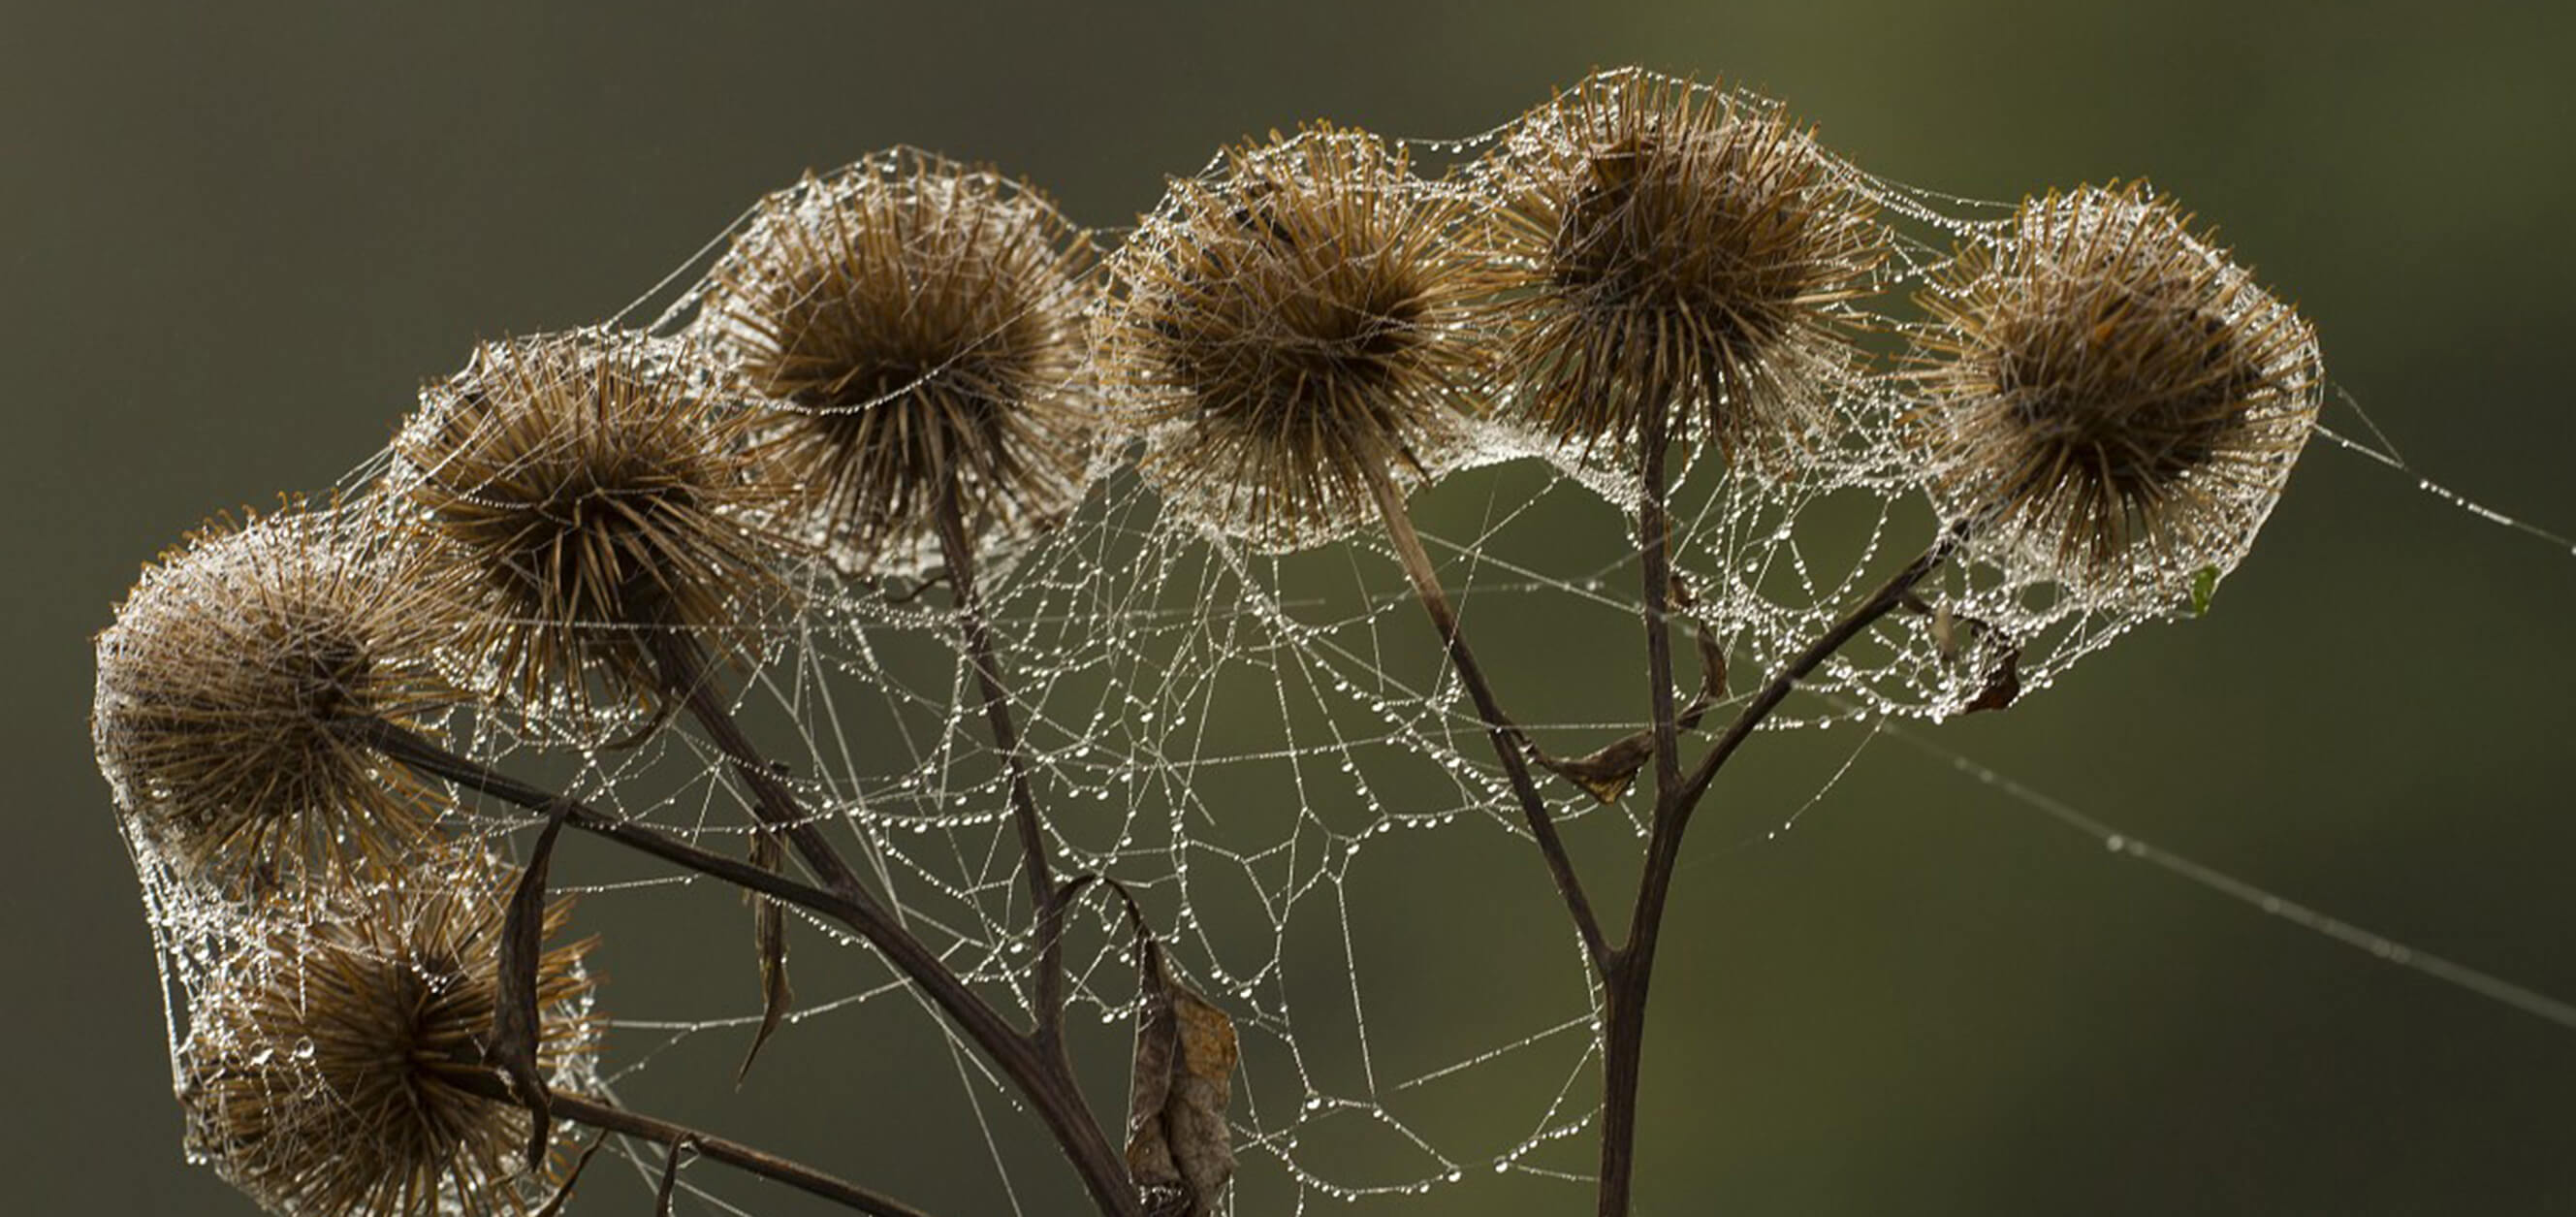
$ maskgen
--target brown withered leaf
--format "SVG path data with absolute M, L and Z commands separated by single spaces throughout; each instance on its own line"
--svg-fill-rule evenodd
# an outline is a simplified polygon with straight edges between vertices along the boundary
M 1235 1027 L 1223 1011 L 1170 975 L 1159 949 L 1148 939 L 1144 945 L 1140 981 L 1144 991 L 1134 1054 L 1126 1163 L 1151 1217 L 1213 1217 L 1235 1167 L 1225 1115 L 1230 1099 L 1230 1077 L 1239 1057 Z
M 2016 700 L 2022 688 L 2018 673 L 2019 645 L 2007 645 L 2001 648 L 2001 654 L 1996 666 L 1988 675 L 1986 683 L 1978 695 L 1961 709 L 1962 714 L 2008 709 Z
M 1695 730 L 1710 708 L 1724 699 L 1729 673 L 1725 650 L 1706 621 L 1694 618 L 1693 625 L 1695 647 L 1701 670 L 1701 685 L 1691 702 L 1681 709 L 1677 716 L 1677 727 L 1684 731 Z M 1682 612 L 1694 608 L 1697 602 L 1678 571 L 1669 575 L 1670 601 L 1675 612 Z
M 550 1134 L 551 1104 L 537 1057 L 541 1037 L 537 975 L 543 944 L 546 896 L 551 855 L 563 825 L 566 809 L 560 806 L 550 813 L 508 906 L 498 951 L 495 1005 L 486 1060 L 502 1071 L 532 1119 L 528 1158 L 531 1171 L 542 1171 Z
M 1695 642 L 1702 673 L 1701 687 L 1692 700 L 1677 716 L 1677 726 L 1684 731 L 1695 730 L 1708 711 L 1725 698 L 1729 672 L 1725 650 L 1707 624 L 1701 623 L 1695 629 Z
M 2022 688 L 2018 670 L 2022 646 L 2007 632 L 1980 618 L 1958 613 L 1945 603 L 1936 604 L 1909 590 L 1898 603 L 1910 613 L 1931 618 L 1929 630 L 1937 654 L 1946 664 L 1960 661 L 1963 656 L 1990 648 L 1998 657 L 1978 695 L 1960 709 L 1961 714 L 2003 710 L 2014 704 Z
M 693 1148 L 690 1138 L 682 1137 L 674 1140 L 669 1147 L 656 1190 L 655 1217 L 671 1217 L 677 1180 L 684 1156 Z
M 1536 758 L 1541 765 L 1583 789 L 1601 804 L 1615 803 L 1630 788 L 1637 774 L 1652 757 L 1654 744 L 1652 731 L 1638 731 L 1584 757 L 1558 758 L 1539 752 Z
M 1532 754 L 1540 765 L 1576 784 L 1601 804 L 1611 804 L 1622 798 L 1655 751 L 1652 729 L 1637 731 L 1591 753 L 1576 758 L 1558 758 L 1532 747 Z M 1705 622 L 1695 624 L 1695 644 L 1701 670 L 1701 685 L 1693 699 L 1676 714 L 1676 727 L 1683 731 L 1695 730 L 1710 709 L 1724 698 L 1728 673 L 1725 651 Z M 1693 603 L 1677 575 L 1673 581 L 1673 602 L 1677 608 L 1687 608 Z
M 747 894 L 755 910 L 755 939 L 764 997 L 764 1014 L 754 1038 L 737 1072 L 738 1087 L 764 1045 L 781 1024 L 793 1005 L 793 993 L 787 970 L 787 945 L 784 909 L 777 899 L 755 893 Z M 776 832 L 764 829 L 754 832 L 750 860 L 756 866 L 776 872 L 784 863 L 784 848 Z

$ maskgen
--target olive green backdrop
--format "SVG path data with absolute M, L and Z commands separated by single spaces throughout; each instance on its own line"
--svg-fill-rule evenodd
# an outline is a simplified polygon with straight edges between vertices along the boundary
M 209 511 L 326 485 L 386 439 L 421 379 L 456 367 L 474 339 L 591 321 L 639 294 L 765 190 L 898 141 L 995 163 L 1047 186 L 1083 222 L 1122 225 L 1224 141 L 1319 116 L 1422 137 L 1481 132 L 1598 65 L 1633 63 L 1740 82 L 1785 98 L 1858 163 L 1897 180 L 1983 198 L 2138 174 L 2179 195 L 2317 322 L 2330 367 L 2421 469 L 2505 510 L 2576 530 L 2567 350 L 2576 328 L 2576 93 L 2565 81 L 2576 30 L 2565 6 L 1954 3 L 1219 4 L 36 5 L 16 2 L 0 54 L 0 275 L 10 666 L 0 1058 L 0 1210 L 31 1213 L 246 1213 L 249 1206 L 180 1156 L 150 950 L 87 737 L 91 636 L 142 562 Z M 1646 1084 L 1641 1213 L 2543 1213 L 2576 1211 L 2576 1032 L 2472 997 L 2108 853 L 1901 742 L 1882 741 L 1783 844 L 1719 858 L 1717 845 L 1802 801 L 1832 768 L 1829 753 L 1733 773 L 1674 912 Z M 2427 950 L 2576 998 L 2574 554 L 2448 510 L 2396 474 L 2319 444 L 2210 619 L 2140 632 L 2011 713 L 1929 730 L 1929 736 L 2129 831 Z M 652 1091 L 726 1129 L 774 1139 L 945 1214 L 1008 1212 L 973 1127 L 951 1101 L 916 1120 L 891 1111 L 913 1087 L 956 1088 L 917 1019 L 894 1045 L 788 1037 L 739 1096 L 722 1066 L 656 1066 Z M 1580 1187 L 1474 1179 L 1389 1212 L 1588 1212 Z M 1020 1171 L 1029 1212 L 1068 1211 L 1061 1172 Z M 1491 877 L 1422 876 L 1426 904 Z M 705 901 L 708 936 L 739 939 L 739 916 Z M 759 1212 L 806 1211 L 739 1184 Z

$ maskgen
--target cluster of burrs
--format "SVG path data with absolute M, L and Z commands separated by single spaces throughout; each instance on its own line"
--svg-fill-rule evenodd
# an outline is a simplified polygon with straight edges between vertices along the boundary
M 695 292 L 692 320 L 667 334 L 595 328 L 487 343 L 423 393 L 377 483 L 341 499 L 210 526 L 149 569 L 100 639 L 96 745 L 141 861 L 212 910 L 216 980 L 191 996 L 181 1082 L 195 1144 L 263 1203 L 297 1214 L 525 1210 L 529 1096 L 487 1085 L 505 1007 L 534 1005 L 517 1064 L 560 1080 L 598 1045 L 579 945 L 518 955 L 534 986 L 498 976 L 503 939 L 561 928 L 565 906 L 505 924 L 509 869 L 454 828 L 460 792 L 502 787 L 446 748 L 460 714 L 500 714 L 528 733 L 597 742 L 707 709 L 721 672 L 758 661 L 817 579 L 948 581 L 964 603 L 976 558 L 1042 535 L 1127 462 L 1191 521 L 1270 549 L 1313 544 L 1378 515 L 1446 633 L 1456 632 L 1403 513 L 1406 493 L 1468 462 L 1493 433 L 1655 480 L 1672 444 L 1716 454 L 1735 477 L 1796 477 L 1801 454 L 1833 447 L 1856 402 L 1884 404 L 1949 533 L 2086 589 L 2236 559 L 2276 497 L 2315 416 L 2321 376 L 2311 329 L 2145 186 L 2091 187 L 2029 199 L 1920 280 L 1921 319 L 1881 324 L 1871 302 L 1901 278 L 1879 188 L 1769 101 L 1633 71 L 1599 73 L 1502 128 L 1482 156 L 1426 177 L 1403 144 L 1324 124 L 1229 149 L 1110 248 L 1022 182 L 922 153 L 897 150 L 764 198 Z M 761 767 L 745 765 L 767 840 L 799 823 Z M 1905 334 L 1911 350 L 1882 370 L 1861 341 L 1874 328 Z

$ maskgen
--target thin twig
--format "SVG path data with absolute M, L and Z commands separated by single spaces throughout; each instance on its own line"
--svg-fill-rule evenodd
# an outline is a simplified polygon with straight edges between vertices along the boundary
M 654 1142 L 677 1154 L 680 1143 L 706 1157 L 875 1217 L 929 1217 L 923 1210 L 766 1151 L 586 1097 L 560 1093 L 552 1096 L 552 1114 L 606 1131 Z M 463 1090 L 502 1102 L 519 1103 L 499 1074 L 478 1068 L 456 1070 L 441 1079 Z
M 1606 967 L 1609 953 L 1600 923 L 1583 887 L 1549 809 L 1527 766 L 1528 741 L 1502 708 L 1466 640 L 1456 614 L 1411 520 L 1402 496 L 1392 477 L 1381 472 L 1369 480 L 1393 548 L 1419 599 L 1444 642 L 1451 663 L 1482 717 L 1491 743 L 1507 775 L 1525 819 L 1582 940 L 1588 959 L 1597 971 Z
M 693 870 L 809 909 L 848 926 L 925 993 L 955 1027 L 1003 1071 L 1046 1124 L 1103 1214 L 1136 1217 L 1140 1211 L 1122 1161 L 1111 1149 L 1060 1052 L 1042 1052 L 1033 1037 L 1022 1035 L 968 987 L 931 951 L 865 895 L 826 890 L 734 858 L 712 852 L 499 773 L 389 722 L 366 718 L 348 722 L 350 731 L 395 761 L 432 776 L 542 814 L 562 814 L 564 823 Z
M 1963 529 L 1954 527 L 1782 670 L 1740 712 L 1685 782 L 1675 819 L 1685 823 L 1716 774 L 1744 739 L 1787 697 L 1795 685 L 1887 613 L 1904 602 L 1916 585 L 1931 574 L 1956 548 L 1963 536 Z M 1683 823 L 1677 823 L 1673 834 L 1678 837 Z
M 679 699 L 707 732 L 753 796 L 754 809 L 764 821 L 785 834 L 823 885 L 856 899 L 869 899 L 857 875 L 820 831 L 808 812 L 743 733 L 714 690 L 712 673 L 698 641 L 676 630 L 657 630 L 653 637 L 653 648 L 667 694 Z
M 397 725 L 378 719 L 353 719 L 345 725 L 354 734 L 389 758 L 427 775 L 547 816 L 562 810 L 566 824 L 735 885 L 796 904 L 865 932 L 862 924 L 878 918 L 874 903 L 862 903 L 739 859 L 707 851 L 667 834 L 618 818 L 582 803 L 506 776 Z
M 1604 1101 L 1599 1213 L 1604 1217 L 1624 1217 L 1629 1212 L 1645 1014 L 1660 931 L 1688 822 L 1721 767 L 1804 678 L 1893 609 L 1953 552 L 1963 536 L 1964 525 L 1951 529 L 1786 665 L 1742 708 L 1697 767 L 1657 803 L 1629 934 L 1604 985 Z M 1649 474 L 1657 472 L 1659 463 L 1648 464 Z
M 1598 1179 L 1598 1213 L 1603 1217 L 1626 1217 L 1630 1208 L 1645 1013 L 1663 901 L 1653 883 L 1655 851 L 1670 825 L 1682 782 L 1678 758 L 1679 717 L 1675 703 L 1667 612 L 1671 583 L 1668 522 L 1665 509 L 1668 408 L 1651 398 L 1640 427 L 1638 539 L 1642 575 L 1655 790 L 1645 882 L 1636 900 L 1626 941 L 1614 950 L 1602 972 L 1604 1093 Z
M 1033 908 L 1038 951 L 1035 1033 L 1049 1049 L 1061 1051 L 1066 1002 L 1063 957 L 1064 905 L 1053 881 L 1042 819 L 1036 804 L 1017 725 L 977 585 L 974 550 L 964 526 L 957 488 L 952 480 L 942 491 L 937 505 L 935 526 L 971 666 L 975 672 L 984 715 L 1006 769 L 1009 802 L 1021 850 L 1021 865 Z
M 737 858 L 706 850 L 656 830 L 615 817 L 586 804 L 503 775 L 394 724 L 370 719 L 354 721 L 351 727 L 386 756 L 421 772 L 544 815 L 561 814 L 565 824 L 749 890 L 803 907 L 850 927 L 923 990 L 952 1022 L 990 1052 L 997 1043 L 1019 1044 L 1020 1035 L 910 932 L 895 924 L 875 901 L 817 887 Z
M 1668 436 L 1667 410 L 1660 408 L 1647 410 L 1640 437 L 1641 490 L 1638 523 L 1643 589 L 1643 612 L 1646 634 L 1657 813 L 1660 819 L 1677 794 L 1681 778 L 1678 755 L 1678 722 L 1669 631 L 1669 599 L 1673 583 L 1670 562 L 1670 531 L 1665 502 L 1665 465 Z

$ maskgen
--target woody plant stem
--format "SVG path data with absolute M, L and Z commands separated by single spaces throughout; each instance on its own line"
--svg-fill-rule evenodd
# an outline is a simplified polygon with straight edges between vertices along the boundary
M 1381 474 L 1369 482 L 1395 554 L 1445 646 L 1454 670 L 1476 706 L 1529 827 L 1581 938 L 1603 994 L 1604 1100 L 1597 1210 L 1601 1217 L 1626 1217 L 1631 1206 L 1645 1013 L 1660 931 L 1687 826 L 1719 770 L 1804 678 L 1902 602 L 1956 547 L 1962 531 L 1952 528 L 1773 675 L 1738 711 L 1701 761 L 1685 776 L 1677 748 L 1684 717 L 1677 703 L 1670 635 L 1672 578 L 1665 461 L 1670 438 L 1665 413 L 1653 410 L 1641 426 L 1638 536 L 1647 641 L 1654 803 L 1639 889 L 1625 943 L 1610 946 L 1527 764 L 1532 745 L 1504 711 L 1474 656 L 1391 477 Z
M 1453 667 L 1477 708 L 1532 835 L 1596 971 L 1605 966 L 1609 955 L 1600 922 L 1585 892 L 1545 800 L 1534 781 L 1528 764 L 1529 744 L 1519 727 L 1506 715 L 1467 642 L 1454 609 L 1411 522 L 1402 494 L 1390 474 L 1378 469 L 1368 480 L 1391 544 L 1417 596 L 1444 643 Z
M 1059 889 L 1053 878 L 1042 819 L 1036 805 L 1015 716 L 978 591 L 974 551 L 966 529 L 957 486 L 953 480 L 944 485 L 935 509 L 935 528 L 986 721 L 1006 769 L 1009 805 L 1022 854 L 1021 868 L 1033 910 L 1038 953 L 1035 1035 L 1041 1047 L 1064 1060 L 1065 972 L 1063 962 L 1063 923 L 1070 892 Z
M 557 1093 L 548 1100 L 550 1114 L 607 1131 L 668 1146 L 685 1143 L 698 1154 L 874 1217 L 929 1217 L 922 1210 L 766 1151 L 583 1096 Z M 459 1068 L 443 1075 L 443 1082 L 487 1099 L 515 1104 L 521 1101 L 505 1078 L 484 1068 Z
M 1032 1030 L 1016 1029 L 872 896 L 787 787 L 759 756 L 710 687 L 704 656 L 686 636 L 665 633 L 656 649 L 666 683 L 708 731 L 753 795 L 754 810 L 766 827 L 786 835 L 820 885 L 804 884 L 760 866 L 713 853 L 511 778 L 388 722 L 363 719 L 352 726 L 389 758 L 418 771 L 494 797 L 737 886 L 803 907 L 848 926 L 920 990 L 1011 1081 L 1054 1136 L 1100 1212 L 1109 1217 L 1138 1217 L 1141 1211 L 1125 1167 L 1087 1104 L 1061 1045 L 1061 997 L 1054 1008 L 1042 1007 Z
M 1630 1212 L 1645 1015 L 1662 922 L 1688 823 L 1720 768 L 1802 680 L 1894 608 L 1954 550 L 1962 533 L 1951 528 L 1776 673 L 1737 713 L 1687 778 L 1680 768 L 1669 628 L 1670 544 L 1665 463 L 1669 438 L 1666 411 L 1651 410 L 1641 428 L 1639 534 L 1655 750 L 1656 798 L 1627 942 L 1612 952 L 1601 976 L 1604 996 L 1604 1102 L 1597 1212 L 1603 1217 L 1625 1217 Z
M 938 526 L 950 566 L 950 580 L 997 743 L 1012 769 L 1011 802 L 1023 849 L 1023 867 L 1036 898 L 1041 960 L 1034 1025 L 1026 1033 L 1009 1027 L 978 1000 L 1008 1047 L 973 1036 L 1031 1099 L 1103 1214 L 1123 1216 L 1140 1212 L 1124 1161 L 1112 1148 L 1082 1094 L 1063 1044 L 1062 908 L 1048 869 L 1042 830 L 1019 756 L 1017 737 L 974 589 L 972 562 L 951 485 L 940 499 Z M 687 695 L 687 705 L 753 793 L 763 820 L 784 831 L 826 887 L 867 900 L 865 891 L 779 777 L 753 747 L 712 692 L 695 640 L 665 631 L 666 680 Z M 961 992 L 967 991 L 944 966 L 922 949 L 923 962 Z M 910 940 L 879 908 L 878 918 Z

